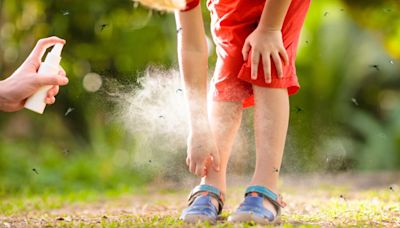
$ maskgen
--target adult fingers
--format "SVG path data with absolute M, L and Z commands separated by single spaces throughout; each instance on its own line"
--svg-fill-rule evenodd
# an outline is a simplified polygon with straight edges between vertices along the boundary
M 264 52 L 262 58 L 263 63 L 264 79 L 266 83 L 270 83 L 271 81 L 271 68 L 270 57 L 270 53 L 268 52 Z
M 280 56 L 278 52 L 273 52 L 271 55 L 275 65 L 277 72 L 279 78 L 282 78 L 283 72 L 282 64 Z
M 59 38 L 55 36 L 51 36 L 53 37 L 44 38 L 39 40 L 34 48 L 28 57 L 27 60 L 33 61 L 33 63 L 40 63 L 43 56 L 47 48 L 48 48 L 56 44 L 56 43 L 65 44 L 65 40 Z
M 48 98 L 53 97 L 57 95 L 59 91 L 59 86 L 53 86 L 52 88 L 48 90 L 47 95 Z
M 60 66 L 60 68 L 58 74 L 58 75 L 66 77 L 66 73 L 64 69 Z
M 67 77 L 59 76 L 48 76 L 40 75 L 35 77 L 36 81 L 37 82 L 39 86 L 52 85 L 64 85 L 68 84 L 68 79 Z
M 259 52 L 253 49 L 252 51 L 251 58 L 251 78 L 252 80 L 256 80 L 257 78 L 258 68 L 259 64 L 260 54 Z
M 245 61 L 247 61 L 249 53 L 251 47 L 250 43 L 246 40 L 242 49 L 242 54 L 244 62 Z
M 45 99 L 45 103 L 48 104 L 54 104 L 56 99 L 54 98 L 56 97 L 46 97 Z

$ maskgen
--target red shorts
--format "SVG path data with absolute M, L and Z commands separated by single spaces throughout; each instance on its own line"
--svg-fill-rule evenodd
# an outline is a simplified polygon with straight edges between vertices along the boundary
M 244 107 L 248 107 L 254 105 L 254 101 L 252 85 L 273 88 L 287 88 L 289 95 L 296 93 L 300 87 L 296 75 L 295 60 L 299 37 L 304 20 L 310 4 L 310 0 L 292 0 L 291 4 L 286 15 L 282 29 L 283 41 L 289 57 L 289 64 L 283 67 L 283 78 L 279 80 L 273 61 L 271 67 L 272 82 L 267 84 L 264 80 L 264 75 L 261 63 L 259 66 L 257 80 L 251 80 L 251 57 L 244 63 L 241 51 L 245 40 L 256 28 L 259 22 L 266 0 L 208 0 L 207 6 L 211 13 L 211 29 L 216 48 L 218 58 L 212 82 L 211 89 L 212 96 L 215 101 L 241 101 Z

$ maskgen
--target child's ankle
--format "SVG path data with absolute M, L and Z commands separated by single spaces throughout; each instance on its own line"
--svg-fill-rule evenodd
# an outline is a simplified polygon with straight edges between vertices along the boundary
M 200 184 L 203 185 L 209 185 L 214 187 L 218 189 L 222 194 L 223 195 L 225 195 L 226 189 L 226 184 L 222 184 L 217 182 L 214 182 L 206 180 L 203 179 Z
M 223 196 L 225 196 L 226 188 L 226 184 L 216 183 L 212 182 L 208 180 L 202 179 L 201 183 L 199 184 L 203 184 L 210 185 L 216 188 L 220 191 Z M 213 205 L 217 208 L 217 211 L 219 208 L 219 204 L 218 200 L 213 197 L 211 197 L 211 201 Z

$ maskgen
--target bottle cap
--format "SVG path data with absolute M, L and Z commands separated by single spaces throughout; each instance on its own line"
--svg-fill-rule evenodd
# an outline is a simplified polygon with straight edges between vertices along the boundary
M 55 44 L 51 51 L 52 54 L 57 56 L 61 56 L 61 52 L 63 47 L 63 44 L 58 43 L 56 44 Z
M 58 43 L 56 44 L 55 44 L 51 51 L 48 53 L 45 59 L 44 63 L 47 64 L 51 65 L 58 68 L 59 63 L 60 65 L 61 57 L 61 53 L 63 46 L 63 44 Z

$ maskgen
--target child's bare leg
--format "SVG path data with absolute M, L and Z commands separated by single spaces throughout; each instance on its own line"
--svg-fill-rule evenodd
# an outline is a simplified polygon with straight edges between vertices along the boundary
M 201 183 L 204 184 L 208 184 L 216 187 L 225 194 L 226 190 L 226 173 L 227 165 L 231 151 L 234 140 L 237 132 L 240 126 L 242 115 L 242 102 L 219 102 L 213 101 L 210 105 L 210 113 L 209 117 L 211 126 L 220 156 L 220 170 L 221 171 L 217 172 L 213 169 L 209 169 L 206 177 L 202 178 Z
M 254 122 L 256 149 L 256 165 L 254 174 L 250 185 L 260 185 L 265 186 L 275 192 L 277 192 L 277 185 L 287 132 L 289 117 L 289 101 L 287 89 L 265 88 L 263 87 L 253 86 L 255 101 Z M 274 207 L 269 202 L 265 202 L 267 208 L 273 211 L 275 211 Z

